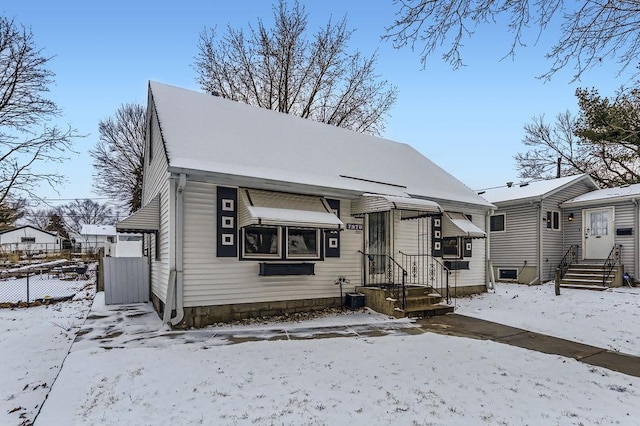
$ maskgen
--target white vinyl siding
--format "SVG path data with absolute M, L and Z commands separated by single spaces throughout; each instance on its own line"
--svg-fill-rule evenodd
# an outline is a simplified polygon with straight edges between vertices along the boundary
M 621 252 L 622 257 L 621 262 L 625 267 L 625 271 L 629 273 L 632 277 L 637 277 L 635 267 L 634 256 L 637 255 L 636 243 L 638 236 L 634 225 L 635 219 L 635 210 L 638 208 L 631 201 L 615 204 L 615 219 L 613 232 L 615 236 L 615 244 L 622 245 Z M 617 235 L 616 230 L 622 228 L 633 228 L 632 235 Z
M 171 204 L 168 165 L 160 130 L 153 108 L 150 112 L 152 129 L 151 134 L 154 139 L 148 142 L 153 145 L 154 156 L 150 162 L 144 161 L 144 174 L 142 204 L 146 204 L 158 194 L 160 194 L 160 228 L 157 235 L 153 235 L 146 240 L 152 240 L 152 246 L 149 255 L 151 259 L 151 290 L 161 301 L 166 302 L 166 294 L 169 277 L 169 260 L 171 255 L 170 246 L 170 231 L 171 223 L 170 216 Z M 159 250 L 155 250 L 155 244 L 159 244 Z M 156 253 L 159 254 L 156 260 Z
M 317 260 L 300 260 L 315 263 L 315 276 L 258 276 L 260 261 L 250 260 L 239 260 L 235 257 L 216 257 L 216 186 L 212 184 L 188 181 L 184 194 L 184 307 L 249 303 L 331 297 L 339 297 L 340 288 L 333 283 L 338 277 L 343 276 L 350 280 L 350 285 L 343 289 L 347 291 L 360 284 L 362 256 L 357 250 L 362 250 L 362 231 L 346 230 L 340 233 L 340 257 Z M 340 210 L 342 222 L 361 224 L 362 220 L 349 216 L 350 204 L 348 200 L 341 200 Z

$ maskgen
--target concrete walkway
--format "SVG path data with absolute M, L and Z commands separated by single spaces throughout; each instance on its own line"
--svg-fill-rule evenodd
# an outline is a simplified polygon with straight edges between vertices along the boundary
M 493 341 L 549 354 L 555 354 L 575 359 L 581 362 L 634 376 L 640 378 L 640 357 L 629 355 L 546 335 L 493 322 L 457 314 L 445 315 L 420 319 L 416 322 L 424 331 L 447 335 L 465 337 Z

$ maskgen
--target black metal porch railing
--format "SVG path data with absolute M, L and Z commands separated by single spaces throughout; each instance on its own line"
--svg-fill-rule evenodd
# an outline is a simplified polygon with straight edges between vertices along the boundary
M 384 253 L 365 253 L 359 250 L 363 256 L 365 263 L 364 285 L 389 289 L 396 300 L 401 300 L 402 305 L 402 309 L 406 309 L 406 288 L 407 272 L 391 255 Z
M 605 261 L 603 267 L 603 278 L 602 285 L 605 286 L 607 281 L 616 265 L 618 265 L 620 261 L 621 257 L 621 252 L 622 246 L 618 244 L 615 244 L 609 254 L 609 255 Z
M 400 251 L 400 263 L 408 272 L 407 285 L 423 286 L 430 287 L 444 298 L 447 304 L 451 304 L 451 293 L 449 279 L 451 274 L 448 268 L 442 264 L 439 260 L 428 254 L 411 255 Z
M 577 262 L 578 258 L 578 245 L 571 245 L 567 251 L 558 265 L 557 269 L 558 273 L 558 279 L 562 279 L 571 265 Z

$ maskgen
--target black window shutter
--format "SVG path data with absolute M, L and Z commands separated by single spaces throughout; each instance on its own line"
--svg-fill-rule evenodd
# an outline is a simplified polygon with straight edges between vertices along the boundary
M 325 258 L 336 257 L 340 257 L 340 232 L 337 230 L 326 230 L 324 233 L 324 254 Z M 335 211 L 337 216 L 340 217 L 340 200 L 332 199 L 327 199 L 327 202 L 330 208 Z
M 442 216 L 436 216 L 431 219 L 432 229 L 431 235 L 432 239 L 432 256 L 437 257 L 442 257 Z
M 216 253 L 217 257 L 238 257 L 238 228 L 237 224 L 238 216 L 238 197 L 236 188 L 222 187 L 217 187 L 217 210 L 216 214 L 217 218 L 217 236 Z

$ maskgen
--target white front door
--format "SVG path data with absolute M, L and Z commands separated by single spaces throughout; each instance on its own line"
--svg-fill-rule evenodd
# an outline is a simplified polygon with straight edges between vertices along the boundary
M 583 218 L 584 249 L 583 254 L 583 259 L 606 259 L 613 247 L 614 243 L 614 231 L 613 227 L 614 215 L 614 207 L 604 208 L 585 210 Z

